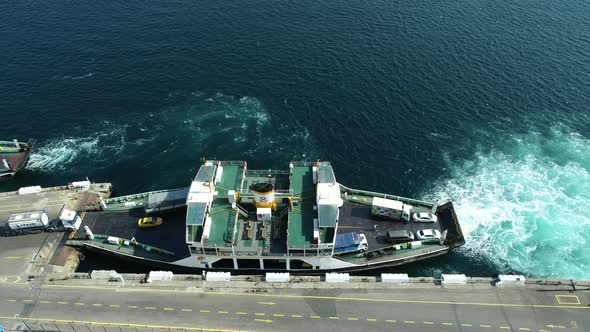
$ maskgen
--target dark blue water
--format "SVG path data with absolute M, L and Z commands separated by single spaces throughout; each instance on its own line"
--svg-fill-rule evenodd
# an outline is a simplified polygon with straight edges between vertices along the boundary
M 536 276 L 590 278 L 590 56 L 590 4 L 586 1 L 354 1 L 129 1 L 122 2 L 26 1 L 0 3 L 0 138 L 38 139 L 29 168 L 11 183 L 0 185 L 3 191 L 26 185 L 55 185 L 85 178 L 113 183 L 118 194 L 186 186 L 203 158 L 248 160 L 250 168 L 286 168 L 290 160 L 331 160 L 340 182 L 349 186 L 427 199 L 454 199 L 469 245 L 438 261 L 423 262 L 407 268 L 411 274 L 432 275 L 443 271 L 473 274 L 514 271 Z

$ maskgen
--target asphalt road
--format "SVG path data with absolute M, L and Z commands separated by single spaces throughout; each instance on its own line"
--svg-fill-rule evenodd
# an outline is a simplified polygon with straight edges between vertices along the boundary
M 180 289 L 175 290 L 126 288 L 95 286 L 68 286 L 46 285 L 36 288 L 24 283 L 0 283 L 0 324 L 12 329 L 26 323 L 30 328 L 42 327 L 60 331 L 114 331 L 150 329 L 168 329 L 198 330 L 202 329 L 242 331 L 357 331 L 361 330 L 380 331 L 579 331 L 590 330 L 590 298 L 588 290 L 575 292 L 526 289 L 403 289 L 379 291 L 335 289 L 327 290 L 286 290 L 263 294 L 239 292 L 231 293 L 222 290 Z

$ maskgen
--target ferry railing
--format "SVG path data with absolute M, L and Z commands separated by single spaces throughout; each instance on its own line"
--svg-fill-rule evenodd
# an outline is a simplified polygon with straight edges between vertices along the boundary
M 122 203 L 130 201 L 132 201 L 144 198 L 150 195 L 151 194 L 174 191 L 179 190 L 186 189 L 186 187 L 182 188 L 180 188 L 161 190 L 152 191 L 139 193 L 109 198 L 108 199 L 104 199 L 104 202 L 108 204 L 118 203 Z
M 307 167 L 313 166 L 317 166 L 317 161 L 293 161 L 290 163 L 294 166 Z M 329 165 L 329 162 L 321 162 L 324 163 L 328 163 Z
M 248 218 L 249 217 L 248 212 L 247 210 L 238 204 L 236 204 L 236 207 L 239 214 L 246 218 Z
M 414 205 L 420 205 L 424 206 L 431 207 L 435 205 L 434 203 L 421 200 L 414 199 L 400 196 L 369 191 L 357 189 L 350 188 L 343 185 L 339 183 L 340 188 L 341 192 L 349 194 L 353 194 L 370 196 L 383 198 L 386 199 L 390 199 L 402 201 L 410 203 Z
M 217 161 L 213 162 L 215 163 L 219 166 L 229 165 L 238 166 L 242 166 L 246 163 L 243 161 Z
M 274 193 L 277 195 L 281 196 L 286 195 L 293 196 L 293 193 L 292 189 L 275 189 Z M 241 191 L 240 192 L 240 196 L 243 198 L 247 198 L 252 197 L 254 196 L 254 192 L 248 189 L 246 189 Z
M 290 171 L 286 170 L 252 170 L 248 169 L 246 172 L 246 175 L 250 175 L 265 176 L 269 174 L 275 175 L 273 174 L 280 175 L 289 175 L 290 173 Z
M 328 256 L 332 254 L 332 249 L 307 247 L 299 249 L 299 247 L 296 252 L 291 251 L 287 253 L 274 253 L 261 251 L 247 250 L 242 250 L 232 246 L 228 247 L 198 247 L 198 252 L 209 255 L 240 258 L 238 257 L 266 257 L 270 256 L 285 257 L 313 257 Z

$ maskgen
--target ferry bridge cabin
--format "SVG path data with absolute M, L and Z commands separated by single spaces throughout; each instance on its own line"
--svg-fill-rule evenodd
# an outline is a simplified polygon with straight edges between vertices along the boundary
M 316 259 L 332 255 L 340 207 L 343 203 L 340 194 L 340 186 L 336 181 L 332 167 L 329 162 L 291 162 L 288 170 L 248 170 L 246 161 L 206 161 L 200 168 L 191 184 L 187 198 L 186 241 L 193 257 L 197 259 L 200 268 L 245 269 L 301 269 L 318 268 L 320 264 Z

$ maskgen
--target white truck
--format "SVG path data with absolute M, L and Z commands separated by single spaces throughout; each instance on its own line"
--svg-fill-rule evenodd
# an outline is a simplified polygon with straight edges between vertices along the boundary
M 401 201 L 386 199 L 377 197 L 373 197 L 372 203 L 371 214 L 374 216 L 382 218 L 395 220 L 406 221 L 406 222 L 410 221 L 410 217 L 413 207 Z
M 28 234 L 37 233 L 45 231 L 55 231 L 54 226 L 49 226 L 49 220 L 47 214 L 43 211 L 30 211 L 32 212 L 15 213 L 11 215 L 8 221 L 8 234 L 13 235 Z
M 61 211 L 59 217 L 60 222 L 61 220 L 61 225 L 63 228 L 63 230 L 69 231 L 73 231 L 78 230 L 80 226 L 82 221 L 80 216 L 79 216 L 77 212 L 68 209 L 64 206 Z
M 69 210 L 64 206 L 59 215 L 59 219 L 50 221 L 45 211 L 44 210 L 19 213 L 15 213 L 11 215 L 8 221 L 8 235 L 16 235 L 38 233 L 46 231 L 51 232 L 74 231 L 79 229 L 82 221 L 77 212 Z

